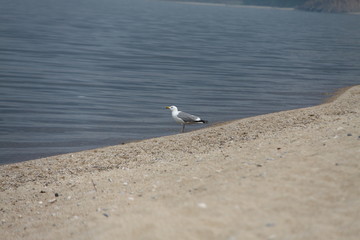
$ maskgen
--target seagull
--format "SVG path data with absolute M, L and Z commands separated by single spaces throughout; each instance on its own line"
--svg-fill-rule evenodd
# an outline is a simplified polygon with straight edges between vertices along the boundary
M 171 110 L 173 119 L 179 124 L 182 124 L 182 132 L 184 132 L 185 126 L 186 124 L 203 123 L 208 123 L 208 121 L 206 120 L 202 120 L 200 117 L 196 116 L 180 111 L 177 110 L 179 109 L 175 106 L 167 106 L 166 109 L 170 109 Z

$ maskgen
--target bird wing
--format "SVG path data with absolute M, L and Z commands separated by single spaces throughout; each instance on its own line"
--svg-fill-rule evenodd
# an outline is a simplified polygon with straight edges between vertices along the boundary
M 182 112 L 180 111 L 177 116 L 178 117 L 180 118 L 186 123 L 196 122 L 202 120 L 199 117 L 189 114 L 185 112 Z

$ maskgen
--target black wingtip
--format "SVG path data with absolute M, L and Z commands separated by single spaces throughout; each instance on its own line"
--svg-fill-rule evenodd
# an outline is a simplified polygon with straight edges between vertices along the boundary
M 209 123 L 208 122 L 207 120 L 201 120 L 200 122 L 204 123 L 205 124 Z

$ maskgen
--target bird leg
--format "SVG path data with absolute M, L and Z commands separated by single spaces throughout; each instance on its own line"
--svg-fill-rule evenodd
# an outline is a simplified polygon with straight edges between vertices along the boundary
M 183 124 L 182 133 L 184 133 L 185 125 L 186 124 Z

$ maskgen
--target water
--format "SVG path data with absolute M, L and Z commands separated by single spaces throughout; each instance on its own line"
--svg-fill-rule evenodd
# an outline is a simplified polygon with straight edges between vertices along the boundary
M 77 151 L 142 139 L 178 133 L 182 127 L 175 124 L 165 106 L 176 105 L 182 110 L 199 115 L 213 123 L 278 111 L 314 105 L 325 99 L 323 94 L 348 85 L 360 84 L 360 15 L 325 14 L 269 9 L 195 5 L 151 0 L 59 0 L 0 0 L 0 164 L 22 161 L 62 153 Z M 198 128 L 193 126 L 187 130 Z

